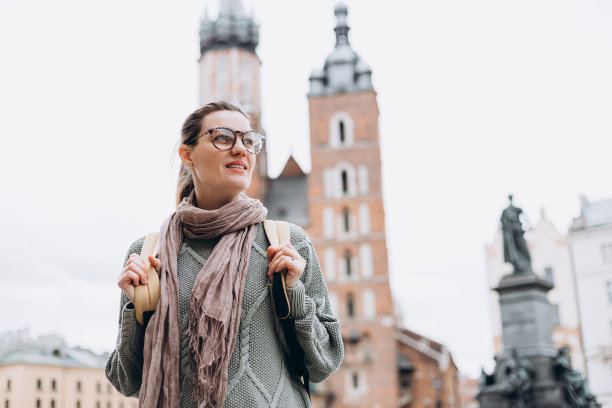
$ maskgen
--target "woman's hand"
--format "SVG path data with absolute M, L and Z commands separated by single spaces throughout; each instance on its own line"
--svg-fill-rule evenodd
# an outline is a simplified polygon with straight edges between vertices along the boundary
M 147 284 L 146 267 L 144 258 L 137 254 L 131 254 L 124 268 L 119 275 L 118 280 L 118 285 L 126 295 L 133 303 L 134 300 L 134 287 L 140 284 Z M 161 265 L 161 261 L 159 259 L 149 256 L 149 261 L 159 274 L 159 269 Z
M 269 265 L 268 275 L 271 279 L 274 273 L 287 269 L 287 273 L 285 279 L 286 286 L 290 288 L 294 287 L 305 270 L 306 262 L 289 242 L 278 247 L 269 246 L 267 252 L 267 258 Z

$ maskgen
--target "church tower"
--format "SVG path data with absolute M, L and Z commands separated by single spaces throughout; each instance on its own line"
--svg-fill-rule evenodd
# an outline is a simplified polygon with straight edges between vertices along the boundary
M 334 400 L 333 407 L 398 407 L 399 392 L 396 329 L 389 279 L 381 175 L 377 96 L 371 81 L 371 70 L 352 48 L 348 40 L 347 7 L 341 3 L 334 8 L 337 21 L 335 29 L 336 39 L 335 49 L 328 57 L 322 70 L 314 70 L 310 76 L 309 109 L 312 170 L 308 177 L 309 216 L 311 223 L 308 232 L 321 259 L 334 312 L 341 319 L 345 351 L 345 359 L 339 371 L 335 373 L 323 384 L 315 387 L 316 393 L 326 395 Z
M 199 61 L 200 83 L 200 106 L 215 100 L 227 100 L 237 104 L 247 111 L 251 117 L 253 129 L 262 133 L 261 122 L 260 83 L 260 60 L 255 51 L 259 41 L 259 27 L 250 16 L 246 16 L 242 0 L 220 0 L 218 16 L 215 21 L 211 20 L 206 8 L 200 22 L 200 56 Z M 257 167 L 254 171 L 251 185 L 247 193 L 250 197 L 263 199 L 267 186 L 267 158 L 264 142 L 264 150 L 257 156 Z

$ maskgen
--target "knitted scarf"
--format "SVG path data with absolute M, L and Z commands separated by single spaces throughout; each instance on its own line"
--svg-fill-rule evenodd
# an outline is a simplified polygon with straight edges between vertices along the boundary
M 256 224 L 264 220 L 268 212 L 260 201 L 246 197 L 214 210 L 203 210 L 193 205 L 194 197 L 193 192 L 163 224 L 160 233 L 160 244 L 159 257 L 162 263 L 160 273 L 160 298 L 156 311 L 149 322 L 145 335 L 143 377 L 138 406 L 148 408 L 177 408 L 180 402 L 179 377 L 180 339 L 181 330 L 178 293 L 177 262 L 184 236 L 194 239 L 208 239 L 221 237 L 195 281 L 190 300 L 189 345 L 195 361 L 194 395 L 199 407 L 221 406 L 224 402 L 228 378 L 228 366 L 235 344 L 240 321 L 241 305 L 251 249 L 256 233 Z

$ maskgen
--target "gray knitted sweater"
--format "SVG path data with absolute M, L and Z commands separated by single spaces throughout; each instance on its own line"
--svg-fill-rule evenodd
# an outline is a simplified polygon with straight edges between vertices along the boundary
M 292 371 L 281 327 L 274 314 L 271 296 L 271 286 L 267 274 L 268 266 L 266 255 L 269 244 L 262 225 L 258 225 L 256 237 L 250 253 L 249 265 L 242 303 L 240 327 L 234 351 L 230 359 L 228 385 L 224 408 L 275 407 L 310 407 L 310 401 L 303 387 Z M 305 362 L 312 382 L 320 382 L 337 370 L 343 358 L 343 347 L 339 321 L 332 315 L 326 287 L 318 260 L 308 236 L 300 227 L 291 224 L 291 243 L 307 262 L 305 270 L 297 285 L 287 290 L 295 323 L 296 334 L 305 354 Z M 119 327 L 115 350 L 111 353 L 106 366 L 106 376 L 119 392 L 128 396 L 138 396 L 142 378 L 144 327 L 137 323 L 132 303 L 122 292 L 120 306 Z M 192 240 L 185 238 L 178 259 L 178 273 L 181 326 L 181 351 L 180 364 L 181 408 L 197 407 L 192 394 L 192 381 L 191 356 L 188 346 L 189 299 L 195 279 L 218 240 Z M 145 238 L 141 238 L 132 244 L 127 254 L 139 253 Z

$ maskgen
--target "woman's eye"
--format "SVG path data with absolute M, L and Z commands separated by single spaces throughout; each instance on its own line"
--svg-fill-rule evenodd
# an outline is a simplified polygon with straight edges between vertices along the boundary
M 231 144 L 233 140 L 233 138 L 229 136 L 225 135 L 219 135 L 214 138 L 214 140 L 215 142 L 223 144 Z

